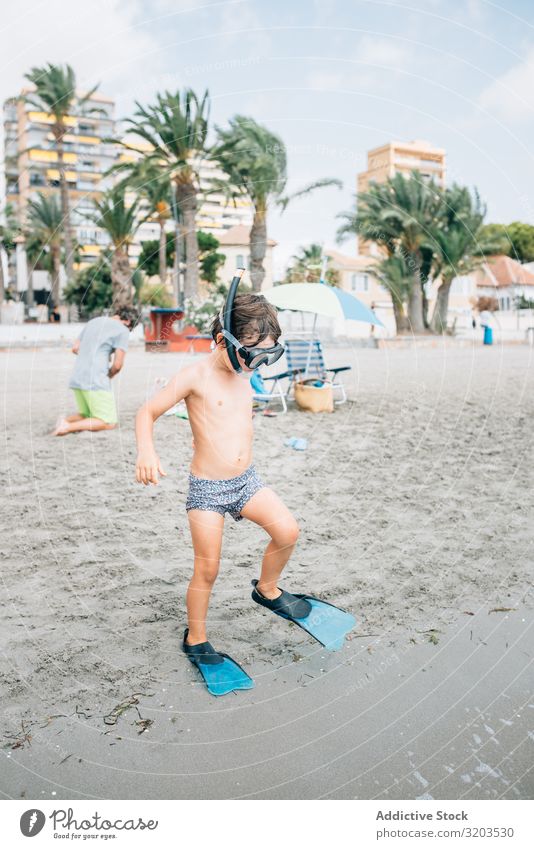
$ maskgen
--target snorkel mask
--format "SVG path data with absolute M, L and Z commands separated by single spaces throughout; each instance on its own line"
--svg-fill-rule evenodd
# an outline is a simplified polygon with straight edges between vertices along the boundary
M 263 365 L 272 365 L 284 354 L 284 347 L 278 343 L 268 348 L 256 346 L 245 346 L 240 343 L 231 332 L 231 318 L 234 301 L 239 284 L 246 269 L 237 269 L 236 273 L 231 282 L 227 298 L 224 306 L 219 315 L 221 326 L 221 332 L 225 340 L 225 344 L 229 359 L 234 370 L 239 373 L 243 371 L 237 356 L 237 351 L 247 367 L 253 371 Z

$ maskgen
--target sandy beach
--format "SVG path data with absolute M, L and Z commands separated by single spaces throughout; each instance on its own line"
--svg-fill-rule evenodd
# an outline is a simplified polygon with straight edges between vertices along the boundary
M 159 377 L 169 377 L 188 358 L 133 349 L 115 386 L 121 421 L 117 431 L 53 439 L 49 434 L 59 413 L 74 411 L 67 384 L 73 357 L 63 348 L 0 352 L 4 405 L 2 547 L 2 764 L 0 790 L 4 798 L 512 798 L 533 798 L 534 702 L 533 696 L 534 606 L 532 587 L 534 348 L 516 346 L 411 348 L 397 351 L 335 346 L 326 351 L 329 364 L 353 366 L 346 382 L 350 400 L 331 415 L 310 415 L 293 409 L 277 418 L 255 417 L 255 463 L 264 480 L 278 492 L 299 520 L 302 535 L 281 586 L 322 597 L 354 612 L 358 625 L 342 652 L 327 653 L 300 630 L 259 609 L 250 599 L 250 580 L 257 577 L 266 537 L 255 525 L 226 518 L 222 566 L 210 609 L 210 640 L 235 658 L 255 677 L 256 689 L 216 699 L 209 695 L 180 649 L 192 552 L 184 507 L 191 449 L 190 425 L 177 417 L 164 417 L 156 424 L 156 444 L 168 476 L 157 488 L 145 489 L 134 482 L 133 415 Z M 289 436 L 307 437 L 308 449 L 301 453 L 283 445 Z

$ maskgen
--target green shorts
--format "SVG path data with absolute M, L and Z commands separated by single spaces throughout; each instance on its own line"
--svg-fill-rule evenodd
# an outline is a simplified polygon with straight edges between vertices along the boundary
M 112 391 L 102 390 L 91 390 L 73 389 L 79 413 L 86 418 L 97 418 L 109 424 L 115 424 L 118 420 L 114 396 Z

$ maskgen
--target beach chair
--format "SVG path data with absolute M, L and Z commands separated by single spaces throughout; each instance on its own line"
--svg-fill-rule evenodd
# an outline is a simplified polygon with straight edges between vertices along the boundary
M 287 399 L 296 376 L 300 370 L 298 369 L 293 369 L 271 376 L 263 376 L 257 370 L 251 375 L 250 382 L 254 392 L 253 400 L 260 402 L 277 402 L 281 404 L 283 413 L 287 412 Z M 287 378 L 289 382 L 285 390 L 282 383 Z M 265 385 L 267 381 L 272 381 L 271 385 L 267 386 Z
M 340 373 L 351 370 L 352 366 L 346 366 L 334 368 L 326 368 L 321 341 L 317 339 L 285 339 L 284 343 L 287 365 L 290 370 L 301 372 L 303 378 L 316 376 L 322 379 L 331 381 L 334 393 L 334 404 L 341 404 L 347 401 L 347 397 L 345 387 L 338 377 Z M 335 398 L 336 392 L 341 397 Z

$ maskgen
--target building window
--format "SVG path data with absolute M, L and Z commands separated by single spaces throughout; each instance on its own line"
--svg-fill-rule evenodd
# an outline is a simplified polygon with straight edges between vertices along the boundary
M 96 229 L 90 229 L 84 228 L 79 230 L 79 238 L 82 244 L 97 244 L 99 240 L 98 238 L 99 234 Z
M 369 279 L 367 274 L 351 274 L 351 287 L 352 291 L 367 292 L 369 288 Z

